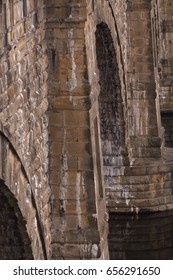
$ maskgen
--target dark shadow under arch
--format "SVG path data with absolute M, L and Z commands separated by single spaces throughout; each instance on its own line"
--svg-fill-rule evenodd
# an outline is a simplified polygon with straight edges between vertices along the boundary
M 125 145 L 125 127 L 123 107 L 123 102 L 121 94 L 121 84 L 120 82 L 118 65 L 115 51 L 111 33 L 106 23 L 101 23 L 97 25 L 96 34 L 96 47 L 97 63 L 99 71 L 99 75 L 100 93 L 98 98 L 99 108 L 100 122 L 100 126 L 102 146 L 103 161 L 104 171 L 104 175 L 106 182 L 111 181 L 111 176 L 116 176 L 120 167 L 124 165 L 124 164 L 127 159 L 127 155 Z
M 0 209 L 1 207 L 0 214 L 0 260 L 29 260 L 33 259 L 31 247 L 31 243 L 27 233 L 26 223 L 18 206 L 17 201 L 14 196 L 8 188 L 4 184 L 0 179 Z
M 27 182 L 30 186 L 30 182 L 29 177 L 23 164 L 21 159 L 14 146 L 11 140 L 11 137 L 10 139 L 5 135 L 3 131 L 0 130 L 0 172 L 1 176 L 0 181 L 0 190 L 4 188 L 6 194 L 6 198 L 8 199 L 8 195 L 13 196 L 14 200 L 16 201 L 17 205 L 18 208 L 14 208 L 19 210 L 14 213 L 19 213 L 23 218 L 23 216 L 20 209 L 20 203 L 22 204 L 25 200 L 26 198 L 24 197 L 19 201 L 15 191 L 14 192 L 15 178 L 20 177 L 19 175 L 22 175 L 25 180 L 25 186 L 23 186 L 26 192 L 27 192 L 26 188 Z M 44 259 L 47 259 L 47 254 L 45 242 L 44 237 L 43 227 L 41 221 L 38 208 L 35 199 L 33 192 L 31 187 L 29 197 L 32 206 L 31 208 L 35 217 L 37 224 L 37 232 L 39 239 L 41 243 L 40 250 L 43 254 Z M 10 153 L 13 159 L 12 161 L 10 156 L 9 155 Z M 20 166 L 19 169 L 14 169 L 18 167 L 16 166 Z M 6 185 L 5 184 L 9 186 L 7 187 L 2 187 Z M 30 221 L 25 221 L 26 224 Z M 10 167 L 10 164 L 14 166 Z M 34 253 L 33 251 L 34 259 L 35 257 Z M 9 171 L 12 169 L 14 171 Z

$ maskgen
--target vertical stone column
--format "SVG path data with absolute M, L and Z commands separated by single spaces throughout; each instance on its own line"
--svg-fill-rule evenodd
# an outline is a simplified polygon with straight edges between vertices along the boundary
M 158 136 L 158 128 L 156 112 L 156 106 L 155 102 L 156 98 L 156 91 L 154 73 L 151 25 L 151 1 L 145 0 L 132 0 L 128 2 L 127 10 L 129 23 L 129 40 L 130 48 L 129 55 L 130 57 L 128 79 L 128 105 L 129 119 L 128 124 L 130 148 L 130 152 L 131 164 L 137 163 L 134 159 L 139 159 L 138 164 L 141 162 L 147 161 L 151 162 L 152 159 L 160 159 L 160 140 Z
M 162 105 L 166 109 L 173 106 L 171 96 L 169 96 L 170 92 L 169 90 L 172 85 L 173 57 L 172 45 L 173 35 L 173 22 L 172 18 L 173 8 L 173 2 L 170 0 L 158 0 L 160 1 L 157 1 L 158 19 L 158 23 L 157 21 L 159 32 L 159 36 L 157 39 L 158 47 L 157 51 L 158 67 L 158 72 L 160 79 L 160 85 L 163 89 L 163 99 L 160 99 L 164 102 L 165 99 L 165 107 L 164 104 Z M 172 92 L 172 87 L 171 90 Z
M 155 25 L 158 31 L 155 35 L 155 50 L 156 66 L 155 71 L 157 82 L 158 92 L 160 104 L 161 114 L 161 121 L 163 134 L 164 146 L 168 148 L 173 148 L 173 130 L 172 126 L 173 118 L 173 81 L 172 77 L 173 69 L 173 52 L 172 48 L 173 36 L 173 22 L 172 18 L 173 8 L 173 2 L 170 0 L 162 1 L 164 0 L 153 0 L 153 9 L 157 15 L 155 18 Z M 163 153 L 164 155 L 164 148 Z
M 102 250 L 100 246 L 100 238 L 106 235 L 106 223 L 102 228 L 102 232 L 98 232 L 98 224 L 99 224 L 96 205 L 95 186 L 92 160 L 90 130 L 89 115 L 90 104 L 85 47 L 84 29 L 86 18 L 86 7 L 83 1 L 55 1 L 45 1 L 47 22 L 46 27 L 48 47 L 49 67 L 49 79 L 48 88 L 49 108 L 48 112 L 49 126 L 50 174 L 50 184 L 52 192 L 51 200 L 52 234 L 50 258 L 55 259 L 83 259 L 102 258 Z M 105 203 L 101 209 L 105 212 Z

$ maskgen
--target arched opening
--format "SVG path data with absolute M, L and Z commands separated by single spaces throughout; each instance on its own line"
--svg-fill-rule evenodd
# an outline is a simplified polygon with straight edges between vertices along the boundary
M 26 227 L 26 223 L 24 220 L 16 200 L 14 196 L 4 184 L 0 180 L 0 203 L 1 207 L 0 216 L 0 260 L 22 260 L 33 259 L 30 243 L 30 240 L 27 233 Z
M 119 75 L 118 65 L 112 38 L 111 33 L 108 27 L 105 23 L 100 23 L 102 24 L 97 25 L 96 34 L 96 47 L 97 63 L 99 71 L 99 75 L 100 93 L 98 99 L 99 106 L 100 126 L 102 147 L 103 161 L 104 178 L 106 187 L 106 193 L 108 200 L 114 183 L 114 177 L 120 175 L 121 169 L 127 156 L 125 146 L 125 128 L 123 108 L 123 102 L 121 94 L 121 85 Z

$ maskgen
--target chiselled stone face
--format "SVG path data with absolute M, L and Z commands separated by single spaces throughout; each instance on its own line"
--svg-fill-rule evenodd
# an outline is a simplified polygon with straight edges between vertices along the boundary
M 172 0 L 158 1 L 114 0 L 110 1 L 56 0 L 0 0 L 0 178 L 15 197 L 26 223 L 34 258 L 47 259 L 74 259 L 108 258 L 106 211 L 117 212 L 137 212 L 165 210 L 173 207 L 172 184 L 173 177 L 172 134 L 171 121 L 173 108 L 172 87 L 172 18 L 173 4 Z M 16 221 L 16 215 L 10 207 L 13 222 Z M 5 215 L 10 219 L 5 206 L 1 221 Z M 2 195 L 2 205 L 6 198 Z M 13 237 L 7 234 L 8 241 Z
M 47 109 L 47 88 L 46 84 L 47 76 L 47 61 L 45 41 L 45 32 L 43 26 L 43 1 L 17 1 L 0 1 L 0 29 L 0 110 L 0 129 L 3 135 L 2 138 L 6 137 L 6 144 L 0 144 L 1 154 L 1 173 L 0 178 L 3 179 L 18 201 L 22 214 L 27 222 L 27 226 L 31 238 L 31 230 L 37 228 L 37 223 L 38 219 L 35 209 L 38 208 L 40 222 L 44 220 L 43 226 L 45 235 L 49 235 L 48 224 L 48 219 L 49 213 L 47 201 L 49 196 L 48 178 L 46 174 L 48 167 L 48 161 L 47 156 L 48 152 L 47 143 L 47 119 L 45 113 Z M 40 254 L 42 250 L 39 245 L 38 239 L 32 236 L 32 244 L 33 248 L 37 248 L 34 254 L 36 258 L 42 258 Z M 32 202 L 31 195 L 33 187 L 34 196 Z

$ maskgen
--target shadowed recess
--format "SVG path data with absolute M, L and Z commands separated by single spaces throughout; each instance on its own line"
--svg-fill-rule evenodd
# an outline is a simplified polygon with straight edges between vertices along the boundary
M 160 212 L 151 214 L 137 215 L 120 215 L 111 214 L 109 222 L 109 243 L 110 259 L 123 260 L 173 260 L 173 234 L 172 236 L 173 228 L 173 211 L 169 211 L 167 212 Z
M 2 184 L 4 183 L 0 183 L 0 204 L 1 208 L 0 215 L 0 260 L 20 260 L 33 259 L 32 254 L 30 243 L 26 228 L 25 222 L 20 211 L 16 200 L 11 192 L 7 188 L 7 187 Z

